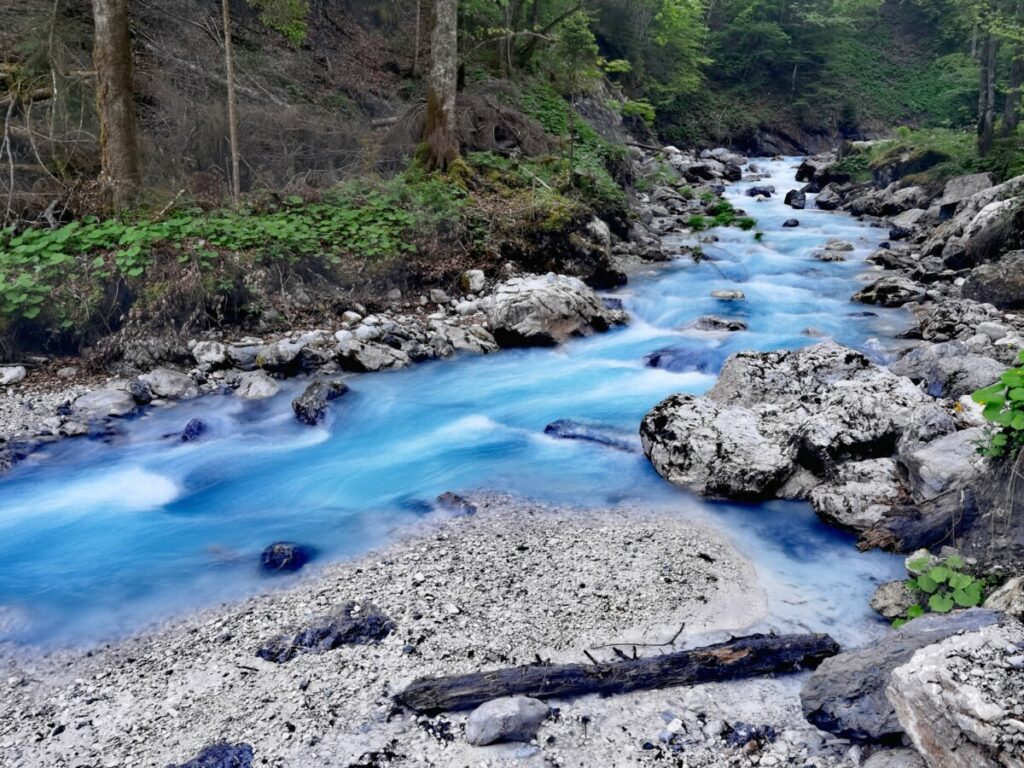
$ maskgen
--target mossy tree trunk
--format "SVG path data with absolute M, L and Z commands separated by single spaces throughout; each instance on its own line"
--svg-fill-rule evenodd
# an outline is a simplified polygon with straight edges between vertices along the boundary
M 94 34 L 94 59 L 97 87 L 97 107 L 100 123 L 101 169 L 100 182 L 115 207 L 129 206 L 136 199 L 141 181 L 141 160 L 133 91 L 133 70 L 131 44 L 128 22 L 127 0 L 93 0 Z
M 428 86 L 426 120 L 424 138 L 428 168 L 446 170 L 459 155 L 459 150 L 455 120 L 455 107 L 458 77 L 458 51 L 457 0 L 434 0 L 434 22 L 431 43 L 431 68 Z

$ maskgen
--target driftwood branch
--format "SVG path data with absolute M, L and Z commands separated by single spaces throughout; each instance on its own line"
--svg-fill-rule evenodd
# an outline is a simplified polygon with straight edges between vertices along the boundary
M 396 702 L 417 712 L 428 713 L 471 708 L 496 698 L 512 695 L 525 695 L 539 698 L 576 696 L 595 693 L 605 695 L 744 678 L 817 666 L 821 661 L 838 653 L 840 647 L 826 634 L 789 635 L 781 636 L 757 634 L 715 645 L 643 658 L 593 664 L 530 665 L 450 677 L 418 679 L 396 696 Z

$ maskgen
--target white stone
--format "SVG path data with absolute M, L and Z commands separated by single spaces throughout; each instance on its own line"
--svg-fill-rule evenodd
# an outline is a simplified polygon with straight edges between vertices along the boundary
M 273 397 L 280 391 L 280 385 L 264 371 L 254 371 L 238 375 L 238 384 L 235 390 L 235 396 L 247 400 L 258 400 Z
M 7 366 L 5 367 L 0 367 L 0 386 L 9 386 L 21 382 L 26 378 L 27 374 L 25 367 L 21 366 Z

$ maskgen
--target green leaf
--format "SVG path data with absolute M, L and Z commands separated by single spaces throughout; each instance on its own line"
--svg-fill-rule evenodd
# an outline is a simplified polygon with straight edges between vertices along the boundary
M 916 604 L 909 607 L 907 611 L 907 615 L 909 619 L 917 618 L 925 614 L 925 610 L 920 604 Z
M 938 583 L 927 574 L 921 574 L 917 579 L 918 586 L 920 590 L 928 594 L 934 593 L 938 588 Z
M 908 619 L 898 618 L 893 621 L 891 626 L 895 629 L 898 629 L 907 624 Z
M 910 571 L 915 573 L 923 571 L 929 567 L 932 561 L 930 557 L 922 557 L 908 562 L 907 566 Z
M 1010 390 L 1008 394 L 1010 399 L 1014 401 L 1024 401 L 1024 388 L 1020 387 L 1017 387 Z
M 952 555 L 947 557 L 945 561 L 946 566 L 952 569 L 959 569 L 963 568 L 966 564 L 964 560 L 960 556 L 956 555 Z
M 967 588 L 970 584 L 974 582 L 974 578 L 967 574 L 955 573 L 950 576 L 949 581 L 949 586 L 955 590 L 959 590 Z
M 980 582 L 975 581 L 964 589 L 954 590 L 952 597 L 958 606 L 967 608 L 979 606 L 982 601 L 982 591 Z
M 932 568 L 927 572 L 927 576 L 938 584 L 941 584 L 946 582 L 950 575 L 949 569 L 944 566 L 937 566 Z
M 978 390 L 972 394 L 972 399 L 976 402 L 983 405 L 996 404 L 1001 404 L 1005 402 L 1005 388 L 1002 384 L 997 384 Z
M 932 612 L 939 613 L 948 613 L 954 608 L 954 599 L 948 595 L 942 594 L 934 594 L 929 598 L 928 605 Z
M 1024 431 L 1024 412 L 1018 412 L 1013 415 L 1013 418 L 1009 426 L 1016 431 Z

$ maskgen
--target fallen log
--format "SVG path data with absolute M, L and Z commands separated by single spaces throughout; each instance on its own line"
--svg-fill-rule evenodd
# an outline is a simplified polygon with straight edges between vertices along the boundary
M 577 696 L 596 693 L 606 696 L 640 690 L 731 680 L 814 667 L 840 651 L 838 645 L 828 634 L 787 635 L 783 636 L 756 634 L 715 645 L 641 658 L 593 664 L 529 665 L 449 677 L 417 679 L 395 697 L 396 702 L 420 713 L 430 713 L 471 708 L 497 698 L 513 695 L 523 695 L 539 698 Z

